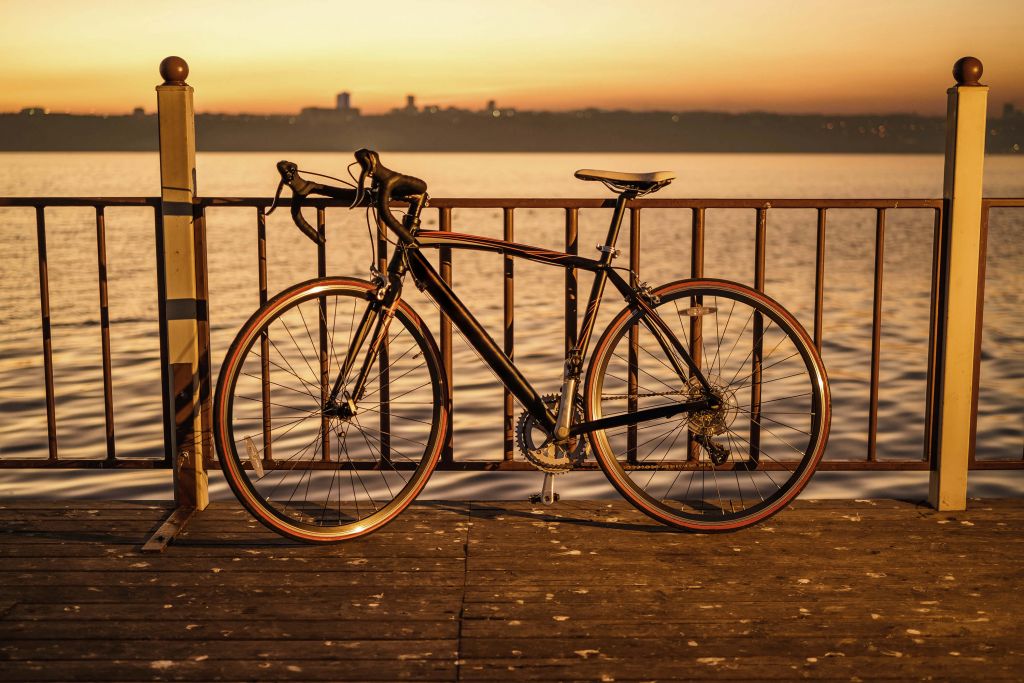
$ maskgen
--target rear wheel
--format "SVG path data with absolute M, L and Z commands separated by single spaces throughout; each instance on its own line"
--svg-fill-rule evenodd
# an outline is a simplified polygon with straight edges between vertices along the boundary
M 782 509 L 806 484 L 822 456 L 830 425 L 830 400 L 825 369 L 808 334 L 784 308 L 764 294 L 734 282 L 695 279 L 670 284 L 657 289 L 655 311 L 697 363 L 719 401 L 717 408 L 593 432 L 590 436 L 598 462 L 615 487 L 640 510 L 663 523 L 694 531 L 727 531 L 754 524 Z M 641 312 L 625 309 L 613 320 L 598 343 L 588 371 L 585 391 L 587 420 L 591 420 L 701 398 L 704 390 L 671 342 L 655 335 Z
M 438 461 L 447 426 L 448 396 L 437 349 L 424 323 L 406 304 L 400 303 L 387 331 L 386 341 L 374 362 L 363 394 L 344 409 L 324 410 L 327 397 L 345 360 L 355 331 L 367 310 L 376 308 L 373 285 L 358 280 L 322 279 L 305 282 L 281 293 L 254 314 L 237 334 L 222 365 L 214 407 L 215 439 L 224 474 L 241 503 L 266 526 L 293 539 L 314 542 L 333 542 L 367 534 L 391 520 L 418 495 Z M 371 343 L 366 339 L 342 388 L 345 397 Z

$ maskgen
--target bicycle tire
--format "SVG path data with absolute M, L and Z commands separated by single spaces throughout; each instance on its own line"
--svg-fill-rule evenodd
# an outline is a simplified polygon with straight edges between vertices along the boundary
M 366 281 L 344 278 L 325 278 L 303 282 L 283 291 L 254 313 L 236 335 L 221 367 L 214 404 L 214 435 L 222 469 L 230 487 L 244 507 L 264 525 L 287 538 L 314 543 L 330 543 L 364 536 L 392 520 L 416 498 L 438 462 L 447 431 L 450 399 L 436 344 L 421 318 L 404 302 L 399 302 L 354 417 L 324 416 L 323 404 L 343 360 L 356 323 L 374 299 L 375 287 Z M 351 375 L 358 371 L 369 344 L 365 342 Z
M 596 431 L 588 435 L 600 466 L 614 487 L 643 513 L 665 524 L 690 531 L 707 532 L 736 530 L 763 521 L 789 504 L 805 486 L 823 454 L 832 417 L 826 370 L 809 335 L 786 309 L 765 294 L 731 281 L 703 279 L 672 282 L 654 290 L 654 308 L 698 363 L 722 400 L 720 409 L 687 413 L 623 428 Z M 586 375 L 585 409 L 588 420 L 699 397 L 702 391 L 692 372 L 682 377 L 676 368 L 686 366 L 676 350 L 674 360 L 643 321 L 644 313 L 627 307 L 612 320 L 598 342 Z M 629 337 L 634 328 L 635 345 Z

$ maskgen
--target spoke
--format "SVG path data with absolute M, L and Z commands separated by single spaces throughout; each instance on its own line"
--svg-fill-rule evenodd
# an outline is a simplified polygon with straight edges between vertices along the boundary
M 740 329 L 735 342 L 724 362 L 719 365 L 723 368 L 727 367 L 732 356 L 739 343 L 744 337 L 744 333 L 753 317 L 755 310 L 752 309 L 742 328 Z M 742 362 L 740 366 L 741 367 L 743 366 Z
M 804 371 L 801 370 L 791 374 L 767 380 L 762 379 L 760 383 L 765 384 L 784 380 L 805 375 Z M 730 389 L 737 390 L 751 385 L 753 382 L 747 383 L 746 382 L 735 386 L 730 385 Z M 751 377 L 753 373 L 749 374 L 745 379 Z M 763 370 L 768 368 L 761 368 Z
M 684 470 L 680 469 L 676 473 L 671 481 L 670 481 L 663 499 L 668 500 L 671 489 L 674 487 L 675 483 Z M 682 435 L 684 430 L 680 428 L 673 439 L 673 440 L 668 449 L 670 452 L 674 447 L 676 442 L 681 434 Z M 650 481 L 653 481 L 653 475 Z M 680 425 L 681 428 L 684 425 Z
M 313 387 L 319 390 L 319 385 L 311 383 L 304 379 L 295 371 L 287 357 L 283 354 L 268 333 L 267 338 L 270 344 L 284 362 L 288 367 L 286 368 L 275 362 L 268 356 L 268 362 L 284 372 L 293 376 L 301 382 L 306 387 Z M 311 392 L 307 388 L 307 393 L 316 401 L 319 403 L 319 399 Z
M 780 360 L 777 360 L 766 366 L 761 366 L 761 372 L 771 369 L 789 359 L 800 355 L 800 351 L 798 350 L 786 356 Z M 754 376 L 755 371 L 751 371 L 751 372 L 740 377 L 733 377 L 732 382 L 728 383 L 730 387 L 738 381 L 741 382 Z M 788 379 L 788 377 L 796 377 L 804 374 L 803 371 L 790 375 L 786 377 L 779 377 L 772 380 L 761 380 L 762 383 L 769 382 L 774 382 L 781 380 Z M 783 337 L 768 354 L 763 357 L 766 358 L 777 350 L 788 337 Z
M 308 360 L 296 340 L 283 316 L 277 318 L 282 324 L 296 349 L 309 370 L 314 377 L 318 377 L 319 373 L 314 371 Z M 302 317 L 301 304 L 295 307 L 299 310 L 300 317 Z M 319 391 L 319 382 L 314 385 Z M 285 357 L 281 354 L 283 359 Z M 275 349 L 277 348 L 275 343 Z
M 422 442 L 407 438 L 390 431 L 385 432 L 368 427 L 363 427 L 363 430 L 372 432 L 382 436 L 386 435 L 393 439 L 399 439 L 408 443 L 426 448 L 430 445 L 426 442 Z M 416 462 L 415 459 L 407 457 L 411 462 Z M 375 439 L 380 442 L 380 438 Z M 395 449 L 401 455 L 403 454 Z
M 281 408 L 303 413 L 310 412 L 307 408 L 278 403 L 271 401 L 266 403 Z M 262 398 L 253 398 L 243 395 L 239 395 L 235 398 L 239 399 L 262 404 L 264 403 Z M 312 411 L 313 412 L 319 412 L 319 406 Z
M 267 384 L 279 387 L 283 389 L 307 396 L 310 395 L 308 391 L 304 391 L 275 382 L 267 380 Z M 243 372 L 241 375 L 262 381 L 262 377 Z
M 379 463 L 383 463 L 383 456 L 379 454 L 379 451 L 375 451 L 365 433 L 357 422 L 353 423 L 358 432 L 359 431 L 370 451 L 372 457 Z M 395 499 L 386 478 L 382 473 L 382 476 L 390 494 L 392 499 Z M 379 508 L 371 496 L 370 501 L 374 508 L 375 512 L 379 510 Z
M 718 372 L 719 376 L 724 375 L 723 361 L 721 354 L 722 343 L 726 336 L 737 301 L 733 298 L 729 313 L 726 320 L 725 325 L 718 334 L 718 343 L 716 347 L 715 359 L 712 362 L 717 359 L 719 371 Z M 718 313 L 717 308 L 718 296 L 715 297 L 716 307 L 716 331 L 718 328 Z
M 778 425 L 801 433 L 811 438 L 812 434 L 796 427 L 792 425 L 775 420 L 760 413 L 760 417 Z M 749 415 L 754 414 L 750 411 L 746 410 L 739 406 L 736 406 L 738 410 Z M 755 423 L 760 424 L 757 420 L 753 420 Z

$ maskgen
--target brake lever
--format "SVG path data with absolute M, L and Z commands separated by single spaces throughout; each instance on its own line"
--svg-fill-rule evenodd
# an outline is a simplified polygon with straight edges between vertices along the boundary
M 368 172 L 366 168 L 362 168 L 359 178 L 356 195 L 352 203 L 349 208 L 351 209 L 355 208 L 361 204 L 366 194 L 365 182 L 368 175 Z
M 266 216 L 269 216 L 277 207 L 285 182 L 283 178 L 282 178 L 277 187 L 272 203 L 269 208 L 265 213 Z

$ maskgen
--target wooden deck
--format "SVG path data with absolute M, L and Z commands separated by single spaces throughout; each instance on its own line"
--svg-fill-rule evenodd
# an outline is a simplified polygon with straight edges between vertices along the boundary
M 392 525 L 364 540 L 326 548 L 293 545 L 266 532 L 233 504 L 215 506 L 195 518 L 183 536 L 162 554 L 142 554 L 138 548 L 170 510 L 167 506 L 132 503 L 0 503 L 0 679 L 8 681 L 66 680 L 567 680 L 794 679 L 798 678 L 980 680 L 1024 678 L 1024 607 L 1019 594 L 1024 578 L 1024 501 L 973 501 L 968 513 L 939 513 L 908 503 L 889 501 L 802 502 L 758 528 L 734 534 L 706 536 L 673 533 L 651 523 L 623 503 L 562 502 L 549 509 L 521 503 L 422 503 L 411 508 Z

